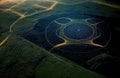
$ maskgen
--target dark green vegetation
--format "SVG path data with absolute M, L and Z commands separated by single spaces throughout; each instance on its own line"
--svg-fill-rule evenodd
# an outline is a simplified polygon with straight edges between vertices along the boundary
M 4 46 L 0 48 L 0 77 L 3 78 L 80 78 L 103 78 L 103 76 L 101 76 L 95 73 L 85 69 L 85 68 L 76 65 L 71 62 L 68 62 L 60 58 L 59 58 L 53 54 L 52 54 L 45 50 L 39 47 L 24 39 L 15 35 L 12 35 L 12 36 Z

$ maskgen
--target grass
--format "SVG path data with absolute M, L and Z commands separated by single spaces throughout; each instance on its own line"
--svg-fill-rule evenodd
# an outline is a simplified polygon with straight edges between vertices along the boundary
M 104 77 L 98 74 L 88 70 L 80 66 L 78 66 L 74 64 L 69 62 L 69 63 L 63 59 L 60 58 L 39 47 L 24 39 L 15 35 L 12 35 L 9 40 L 5 45 L 0 48 L 0 77 L 3 78 L 25 78 L 29 77 L 34 78 L 102 78 Z

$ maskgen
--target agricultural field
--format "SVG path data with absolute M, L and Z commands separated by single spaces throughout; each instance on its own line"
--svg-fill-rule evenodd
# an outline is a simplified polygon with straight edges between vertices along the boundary
M 109 0 L 0 0 L 0 78 L 120 78 L 118 71 L 120 71 L 119 67 L 120 63 L 119 44 L 120 42 L 118 37 L 120 36 L 120 21 L 119 23 L 120 17 L 120 9 L 119 0 L 113 0 L 115 1 Z

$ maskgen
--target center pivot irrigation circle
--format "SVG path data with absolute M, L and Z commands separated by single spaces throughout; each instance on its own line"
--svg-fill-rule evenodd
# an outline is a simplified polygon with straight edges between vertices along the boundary
M 94 32 L 93 28 L 92 28 L 89 26 L 84 24 L 74 23 L 68 26 L 64 29 L 64 35 L 69 38 L 72 39 L 78 40 L 82 39 L 86 39 L 90 37 L 91 37 L 91 34 L 92 36 Z
M 105 20 L 97 16 L 84 15 L 79 13 L 62 13 L 64 14 L 59 14 L 53 15 L 43 19 L 40 19 L 39 23 L 37 24 L 36 25 L 34 29 L 35 30 L 38 32 L 40 32 L 39 37 L 37 37 L 36 36 L 34 37 L 39 39 L 36 42 L 36 44 L 38 44 L 44 48 L 51 51 L 51 49 L 65 50 L 66 51 L 70 49 L 69 47 L 70 45 L 71 49 L 76 46 L 79 46 L 80 53 L 81 52 L 85 52 L 87 51 L 86 50 L 91 51 L 91 48 L 89 49 L 88 50 L 89 46 L 91 47 L 95 47 L 95 50 L 99 48 L 105 47 L 109 43 L 110 39 L 110 32 L 108 28 L 106 23 L 103 21 Z M 83 51 L 83 49 L 84 48 L 87 48 L 85 51 Z M 63 49 L 61 49 L 61 47 L 66 47 Z M 83 47 L 82 49 L 81 47 L 80 49 L 81 45 Z M 32 39 L 31 41 L 33 41 Z M 38 42 L 40 43 L 37 43 Z
M 93 40 L 99 37 L 100 35 L 97 30 L 96 24 L 91 24 L 86 21 L 88 19 L 75 19 L 67 17 L 62 17 L 58 18 L 54 20 L 47 26 L 46 31 L 46 36 L 47 40 L 49 43 L 50 44 L 55 47 L 60 47 L 73 44 L 78 45 L 82 45 L 86 44 L 95 46 L 102 47 L 102 45 L 97 44 L 93 43 Z

